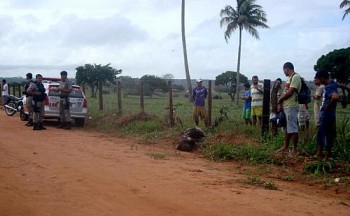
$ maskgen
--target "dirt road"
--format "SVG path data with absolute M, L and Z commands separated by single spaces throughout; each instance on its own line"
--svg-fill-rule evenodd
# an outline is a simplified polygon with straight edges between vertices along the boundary
M 175 153 L 172 149 L 139 144 L 135 140 L 113 137 L 95 132 L 74 128 L 70 131 L 62 130 L 49 125 L 47 131 L 34 131 L 30 128 L 26 128 L 17 116 L 9 117 L 0 112 L 0 216 L 109 216 L 119 215 L 123 216 L 136 215 L 216 215 L 220 216 L 229 215 L 350 215 L 350 207 L 341 202 L 340 198 L 329 192 L 294 183 L 278 182 L 279 190 L 273 191 L 238 183 L 239 179 L 247 178 L 240 174 L 232 163 L 220 164 L 205 160 L 193 154 L 182 153 Z

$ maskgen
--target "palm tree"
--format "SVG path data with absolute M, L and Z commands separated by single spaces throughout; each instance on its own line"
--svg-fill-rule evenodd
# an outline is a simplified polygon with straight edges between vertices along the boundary
M 340 5 L 341 10 L 342 8 L 349 7 L 345 10 L 342 20 L 344 20 L 346 16 L 350 13 L 350 0 L 343 0 L 341 4 Z
M 237 5 L 236 9 L 229 5 L 222 9 L 220 15 L 222 18 L 220 22 L 220 26 L 222 27 L 227 24 L 227 28 L 225 32 L 225 37 L 226 43 L 233 32 L 235 32 L 238 28 L 239 32 L 239 42 L 238 55 L 237 68 L 236 91 L 236 103 L 238 106 L 240 97 L 239 90 L 240 62 L 241 56 L 241 52 L 242 30 L 244 29 L 250 33 L 254 38 L 259 39 L 259 34 L 256 28 L 259 27 L 266 28 L 270 28 L 266 24 L 267 20 L 266 17 L 266 13 L 262 9 L 260 5 L 255 4 L 255 0 L 237 0 Z
M 187 55 L 186 39 L 185 34 L 185 0 L 182 0 L 181 20 L 182 38 L 183 48 L 184 60 L 185 68 L 186 78 L 189 100 L 192 101 L 192 88 L 190 75 L 189 70 Z

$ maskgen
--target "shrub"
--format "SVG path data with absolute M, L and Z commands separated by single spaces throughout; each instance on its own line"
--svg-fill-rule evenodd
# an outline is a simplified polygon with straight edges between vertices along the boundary
M 271 150 L 268 149 L 267 146 L 263 145 L 260 146 L 251 144 L 246 144 L 242 145 L 238 144 L 233 144 L 220 143 L 211 145 L 207 146 L 204 146 L 203 151 L 202 149 L 203 154 L 215 161 L 219 162 L 224 161 L 232 160 L 243 161 L 254 164 L 270 164 L 274 162 L 274 156 Z

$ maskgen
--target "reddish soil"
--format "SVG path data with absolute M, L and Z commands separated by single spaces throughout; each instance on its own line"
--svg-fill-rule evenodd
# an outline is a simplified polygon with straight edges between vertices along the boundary
M 307 186 L 299 183 L 274 180 L 279 190 L 267 190 L 263 188 L 242 183 L 248 177 L 242 174 L 235 163 L 216 163 L 206 160 L 195 154 L 177 152 L 169 148 L 161 148 L 157 145 L 140 144 L 136 139 L 115 137 L 75 127 L 70 131 L 55 128 L 54 124 L 47 124 L 47 131 L 34 131 L 19 120 L 18 115 L 9 118 L 0 109 L 0 216 L 64 216 L 165 215 L 270 215 L 350 215 L 349 199 L 345 196 L 313 186 Z M 162 146 L 172 146 L 168 142 Z

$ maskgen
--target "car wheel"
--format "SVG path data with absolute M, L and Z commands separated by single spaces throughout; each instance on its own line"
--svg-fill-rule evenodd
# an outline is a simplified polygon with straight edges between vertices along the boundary
M 85 123 L 85 119 L 79 118 L 80 119 L 75 119 L 75 125 L 79 127 L 83 127 Z

